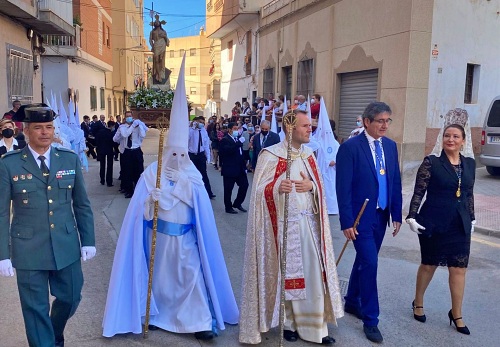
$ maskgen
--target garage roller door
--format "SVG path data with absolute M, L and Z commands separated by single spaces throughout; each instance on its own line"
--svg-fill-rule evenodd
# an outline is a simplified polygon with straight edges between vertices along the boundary
M 378 76 L 378 69 L 370 70 L 340 74 L 340 103 L 338 133 L 339 138 L 347 139 L 350 133 L 356 126 L 356 117 L 362 114 L 367 105 L 371 102 L 377 100 Z

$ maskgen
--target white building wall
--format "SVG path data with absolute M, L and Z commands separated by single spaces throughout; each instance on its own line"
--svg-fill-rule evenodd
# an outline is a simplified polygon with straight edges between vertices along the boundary
M 429 48 L 430 61 L 430 68 L 428 101 L 427 128 L 439 128 L 442 123 L 441 115 L 445 115 L 448 110 L 459 107 L 467 110 L 469 114 L 471 127 L 482 127 L 487 110 L 493 97 L 500 95 L 500 45 L 498 39 L 500 31 L 500 23 L 498 13 L 500 6 L 500 0 L 484 1 L 471 1 L 440 0 L 434 2 L 432 44 Z M 481 64 L 478 83 L 477 104 L 464 104 L 464 96 L 467 63 Z M 436 44 L 439 52 L 437 59 L 432 58 L 431 52 Z M 442 69 L 440 74 L 437 69 Z
M 73 90 L 78 90 L 79 96 L 79 100 L 78 104 L 81 121 L 84 115 L 91 116 L 95 114 L 99 115 L 102 114 L 107 115 L 107 109 L 101 109 L 100 88 L 105 88 L 105 75 L 103 71 L 82 63 L 74 63 L 67 59 L 62 57 L 50 57 L 44 58 L 43 65 L 43 74 L 44 96 L 50 95 L 51 90 L 59 95 L 60 92 L 66 107 L 68 100 L 68 88 L 73 88 Z M 90 86 L 95 86 L 97 95 L 97 110 L 91 111 Z M 107 99 L 104 99 L 104 106 L 107 107 Z
M 258 27 L 258 23 L 254 23 L 256 24 L 247 30 L 252 30 L 252 75 L 246 75 L 245 66 L 245 58 L 247 51 L 246 33 L 242 29 L 232 32 L 225 37 L 221 39 L 221 115 L 227 114 L 231 116 L 231 110 L 237 100 L 241 103 L 242 98 L 246 98 L 250 103 L 253 102 L 252 97 L 252 92 L 258 90 L 258 74 L 256 69 L 258 58 L 257 54 L 258 40 L 255 33 Z M 227 45 L 232 39 L 233 43 L 233 60 L 229 62 L 228 57 L 229 52 Z

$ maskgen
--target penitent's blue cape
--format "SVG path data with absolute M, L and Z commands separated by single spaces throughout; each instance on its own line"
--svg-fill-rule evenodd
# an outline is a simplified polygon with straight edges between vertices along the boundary
M 138 334 L 142 332 L 142 317 L 145 317 L 148 279 L 148 266 L 144 252 L 143 221 L 144 203 L 149 193 L 143 176 L 141 176 L 127 210 L 122 226 L 116 248 L 111 275 L 103 321 L 103 336 L 110 337 L 119 334 L 132 332 Z M 203 185 L 193 184 L 194 213 L 196 220 L 196 228 L 200 258 L 207 291 L 210 296 L 213 307 L 213 312 L 219 329 L 224 330 L 224 322 L 231 324 L 237 324 L 239 319 L 239 313 L 227 270 L 209 197 Z M 158 311 L 152 295 L 150 315 L 155 315 Z M 156 166 L 154 162 L 151 166 Z

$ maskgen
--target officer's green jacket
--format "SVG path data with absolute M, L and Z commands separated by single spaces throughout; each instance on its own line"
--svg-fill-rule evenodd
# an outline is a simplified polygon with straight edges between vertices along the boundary
M 0 260 L 11 258 L 14 268 L 21 270 L 59 270 L 80 259 L 80 246 L 95 246 L 93 213 L 87 195 L 80 163 L 78 156 L 70 150 L 52 147 L 50 153 L 50 172 L 48 179 L 44 176 L 27 145 L 24 149 L 5 154 L 0 161 Z M 12 222 L 10 222 L 11 202 L 12 200 Z M 11 239 L 11 245 L 9 248 L 9 235 Z

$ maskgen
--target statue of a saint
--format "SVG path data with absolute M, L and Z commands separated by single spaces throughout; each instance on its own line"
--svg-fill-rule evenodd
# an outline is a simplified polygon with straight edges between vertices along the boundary
M 166 52 L 166 47 L 168 47 L 170 42 L 167 36 L 167 32 L 162 28 L 162 24 L 166 24 L 165 20 L 159 21 L 159 15 L 155 15 L 155 20 L 152 24 L 153 28 L 150 33 L 149 42 L 152 48 L 151 50 L 153 53 L 153 70 L 152 72 L 153 84 L 164 84 L 168 81 L 168 76 L 166 76 L 165 58 Z

